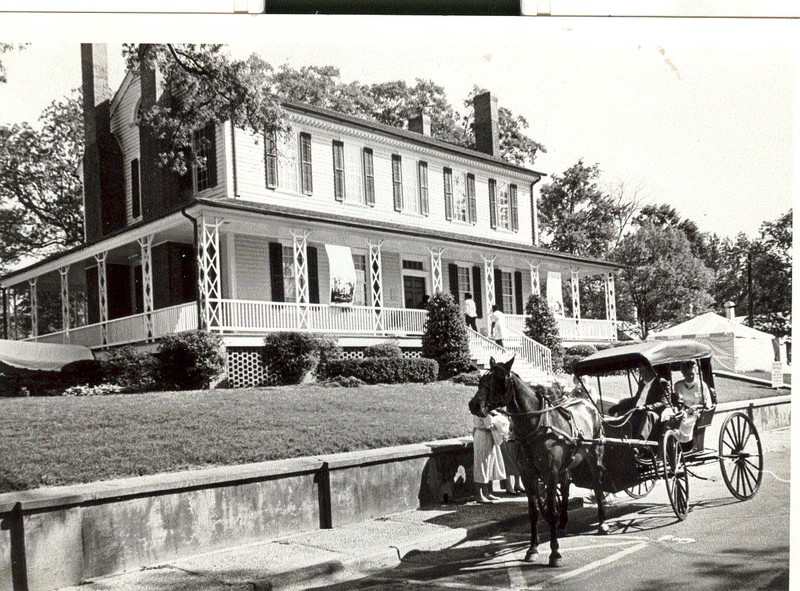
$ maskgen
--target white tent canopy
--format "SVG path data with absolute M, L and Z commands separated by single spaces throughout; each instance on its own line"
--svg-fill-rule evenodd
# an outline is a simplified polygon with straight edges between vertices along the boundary
M 13 368 L 44 371 L 58 371 L 65 365 L 74 361 L 92 359 L 94 358 L 92 351 L 86 347 L 78 345 L 54 344 L 7 340 L 0 340 L 0 371 L 4 364 Z
M 652 339 L 695 339 L 708 345 L 714 350 L 713 359 L 715 368 L 729 371 L 742 372 L 758 370 L 770 371 L 775 357 L 772 335 L 725 318 L 713 312 L 709 312 L 662 331 L 651 333 Z

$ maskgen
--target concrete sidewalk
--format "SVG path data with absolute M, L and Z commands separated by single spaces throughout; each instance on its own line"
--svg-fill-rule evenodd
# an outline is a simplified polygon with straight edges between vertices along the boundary
M 333 584 L 397 566 L 409 551 L 442 549 L 472 537 L 483 537 L 492 532 L 528 521 L 526 496 L 510 497 L 500 494 L 502 500 L 495 504 L 480 505 L 473 503 L 452 504 L 406 512 L 333 529 L 314 531 L 265 542 L 236 547 L 173 561 L 139 570 L 97 579 L 76 587 L 68 587 L 68 591 L 163 591 L 168 590 L 215 591 L 292 590 Z

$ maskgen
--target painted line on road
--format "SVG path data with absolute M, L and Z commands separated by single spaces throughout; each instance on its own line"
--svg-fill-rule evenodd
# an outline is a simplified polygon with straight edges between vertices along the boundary
M 763 472 L 772 476 L 778 481 L 782 483 L 790 484 L 790 480 L 786 479 L 783 479 L 777 476 L 773 471 L 764 469 Z
M 555 577 L 538 585 L 529 588 L 530 591 L 542 590 L 545 586 L 561 582 L 575 577 L 605 565 L 612 563 L 628 555 L 639 551 L 647 547 L 649 543 L 643 542 L 633 546 L 629 547 L 605 558 L 595 561 L 584 566 Z

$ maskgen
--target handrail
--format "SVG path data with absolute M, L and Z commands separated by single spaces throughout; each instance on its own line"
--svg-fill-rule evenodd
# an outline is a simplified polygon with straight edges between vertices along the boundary
M 549 348 L 521 332 L 511 328 L 506 327 L 507 332 L 511 333 L 514 337 L 520 339 L 520 343 L 519 352 L 526 360 L 537 368 L 549 374 L 553 374 L 552 359 L 552 354 Z M 517 349 L 512 345 L 510 345 L 512 349 Z

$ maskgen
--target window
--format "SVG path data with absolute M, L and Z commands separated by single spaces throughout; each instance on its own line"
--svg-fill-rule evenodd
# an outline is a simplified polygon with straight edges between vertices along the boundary
M 300 157 L 301 173 L 300 177 L 301 185 L 301 192 L 310 196 L 313 191 L 312 174 L 311 136 L 307 133 L 300 133 Z
M 400 155 L 392 155 L 392 173 L 393 187 L 394 209 L 397 211 L 402 211 L 403 207 L 403 197 L 402 174 L 402 160 Z
M 452 169 L 445 167 L 443 170 L 443 180 L 445 203 L 445 216 L 447 220 L 451 220 L 453 217 L 453 188 Z
M 466 179 L 466 189 L 468 205 L 468 221 L 473 224 L 477 223 L 475 176 L 469 172 Z
M 132 218 L 139 218 L 141 215 L 141 202 L 140 179 L 139 159 L 133 159 L 130 164 L 131 186 L 131 196 Z
M 294 256 L 293 246 L 283 246 L 282 249 L 283 274 L 284 294 L 284 302 L 296 302 L 295 283 Z
M 422 271 L 424 270 L 422 261 L 407 260 L 403 260 L 402 264 L 402 268 L 408 270 L 413 270 Z
M 509 187 L 509 201 L 511 224 L 511 230 L 516 232 L 519 228 L 518 215 L 517 188 L 517 185 L 511 184 Z
M 457 268 L 458 280 L 458 287 L 459 301 L 463 302 L 465 299 L 464 293 L 472 293 L 470 272 L 470 268 L 460 266 Z
M 134 125 L 140 125 L 142 118 L 143 113 L 141 103 L 141 97 L 137 102 L 136 106 L 134 110 Z
M 492 229 L 497 228 L 497 199 L 496 194 L 497 190 L 496 186 L 496 182 L 493 178 L 488 180 L 489 198 L 490 222 L 490 226 Z
M 418 175 L 419 201 L 420 213 L 424 215 L 428 215 L 429 211 L 428 182 L 428 166 L 426 162 L 420 161 L 418 164 Z
M 355 269 L 356 283 L 354 293 L 354 305 L 364 306 L 368 305 L 369 300 L 367 296 L 367 271 L 366 256 L 364 255 L 353 254 L 353 260 Z
M 275 189 L 278 184 L 278 166 L 277 143 L 277 135 L 275 129 L 265 134 L 264 142 L 265 152 L 265 178 L 266 188 Z
M 374 206 L 375 202 L 374 168 L 373 163 L 373 151 L 369 148 L 364 148 L 362 154 L 362 161 L 364 188 L 364 193 L 365 203 L 370 206 Z
M 502 308 L 504 313 L 509 314 L 513 313 L 514 308 L 513 307 L 514 302 L 513 291 L 512 273 L 510 272 L 501 271 L 501 290 L 500 288 Z
M 509 194 L 507 186 L 502 183 L 497 193 L 497 223 L 500 228 L 506 229 L 510 229 L 510 219 Z
M 345 181 L 344 158 L 344 144 L 340 141 L 332 141 L 333 157 L 334 189 L 334 196 L 337 201 L 343 201 L 345 197 Z
M 204 127 L 194 132 L 193 139 L 193 145 L 196 155 L 196 159 L 194 167 L 195 179 L 195 191 L 199 192 L 216 186 L 217 182 L 216 157 L 216 125 L 212 120 Z
M 461 176 L 458 176 L 458 186 L 455 193 L 454 206 L 454 212 L 453 216 L 456 221 L 466 222 L 468 218 L 467 199 Z

